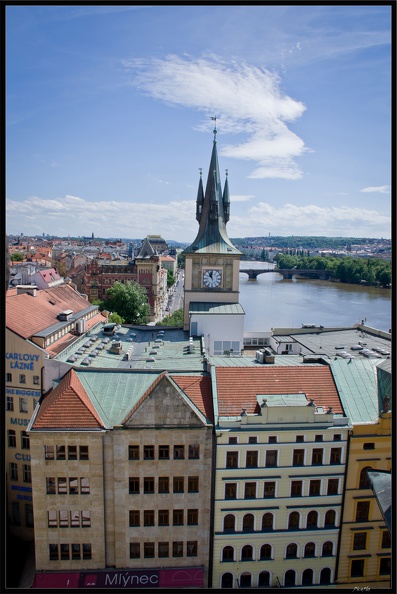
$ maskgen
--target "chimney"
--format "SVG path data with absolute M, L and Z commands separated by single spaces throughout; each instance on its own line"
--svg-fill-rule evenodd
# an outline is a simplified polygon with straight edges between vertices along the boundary
M 38 287 L 34 285 L 17 285 L 16 290 L 17 288 L 17 295 L 24 294 L 28 294 L 34 297 L 36 297 L 37 293 L 37 289 Z

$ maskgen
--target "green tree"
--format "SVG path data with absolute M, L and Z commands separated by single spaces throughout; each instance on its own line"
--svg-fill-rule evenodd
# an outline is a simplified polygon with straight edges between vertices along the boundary
M 173 274 L 172 271 L 167 269 L 167 288 L 170 288 L 175 283 L 175 279 Z
M 165 317 L 161 322 L 157 322 L 158 327 L 159 326 L 171 326 L 182 327 L 183 325 L 183 309 L 179 309 L 174 312 L 170 315 Z
M 110 311 L 115 312 L 124 319 L 125 323 L 136 324 L 148 324 L 150 313 L 150 308 L 145 288 L 135 282 L 127 281 L 123 283 L 116 281 L 110 289 L 106 292 L 105 307 Z
M 20 262 L 24 260 L 24 256 L 22 253 L 18 252 L 13 252 L 10 257 L 11 261 L 16 262 Z
M 184 257 L 183 253 L 179 253 L 177 257 L 177 264 L 178 268 L 183 269 L 184 269 L 185 265 L 185 255 Z
M 114 312 L 108 316 L 108 322 L 110 323 L 123 324 L 125 321 L 118 313 Z

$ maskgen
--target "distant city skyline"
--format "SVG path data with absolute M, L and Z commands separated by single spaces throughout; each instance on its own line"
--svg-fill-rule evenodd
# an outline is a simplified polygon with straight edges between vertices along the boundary
M 283 5 L 244 6 L 6 5 L 6 230 L 7 234 L 113 237 L 142 237 L 158 233 L 168 240 L 190 243 L 196 235 L 195 202 L 201 167 L 205 184 L 212 146 L 215 115 L 222 186 L 228 169 L 232 208 L 227 230 L 230 238 L 294 235 L 391 238 L 391 21 L 394 5 L 333 3 L 315 6 Z

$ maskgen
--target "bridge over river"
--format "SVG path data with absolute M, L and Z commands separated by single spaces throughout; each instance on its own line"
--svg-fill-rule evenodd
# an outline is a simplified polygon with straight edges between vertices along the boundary
M 291 279 L 295 276 L 300 276 L 308 278 L 315 278 L 323 280 L 328 280 L 330 275 L 329 271 L 325 270 L 299 269 L 295 268 L 289 269 L 282 269 L 275 268 L 271 269 L 240 269 L 240 273 L 248 274 L 249 280 L 256 280 L 257 276 L 261 274 L 270 273 L 277 273 L 282 275 L 284 279 Z

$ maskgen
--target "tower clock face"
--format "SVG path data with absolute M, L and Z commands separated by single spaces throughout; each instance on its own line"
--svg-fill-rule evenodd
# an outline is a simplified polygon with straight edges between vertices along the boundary
M 203 271 L 203 279 L 204 285 L 208 288 L 214 288 L 218 287 L 221 283 L 222 279 L 222 271 L 220 270 L 212 269 L 208 269 Z

